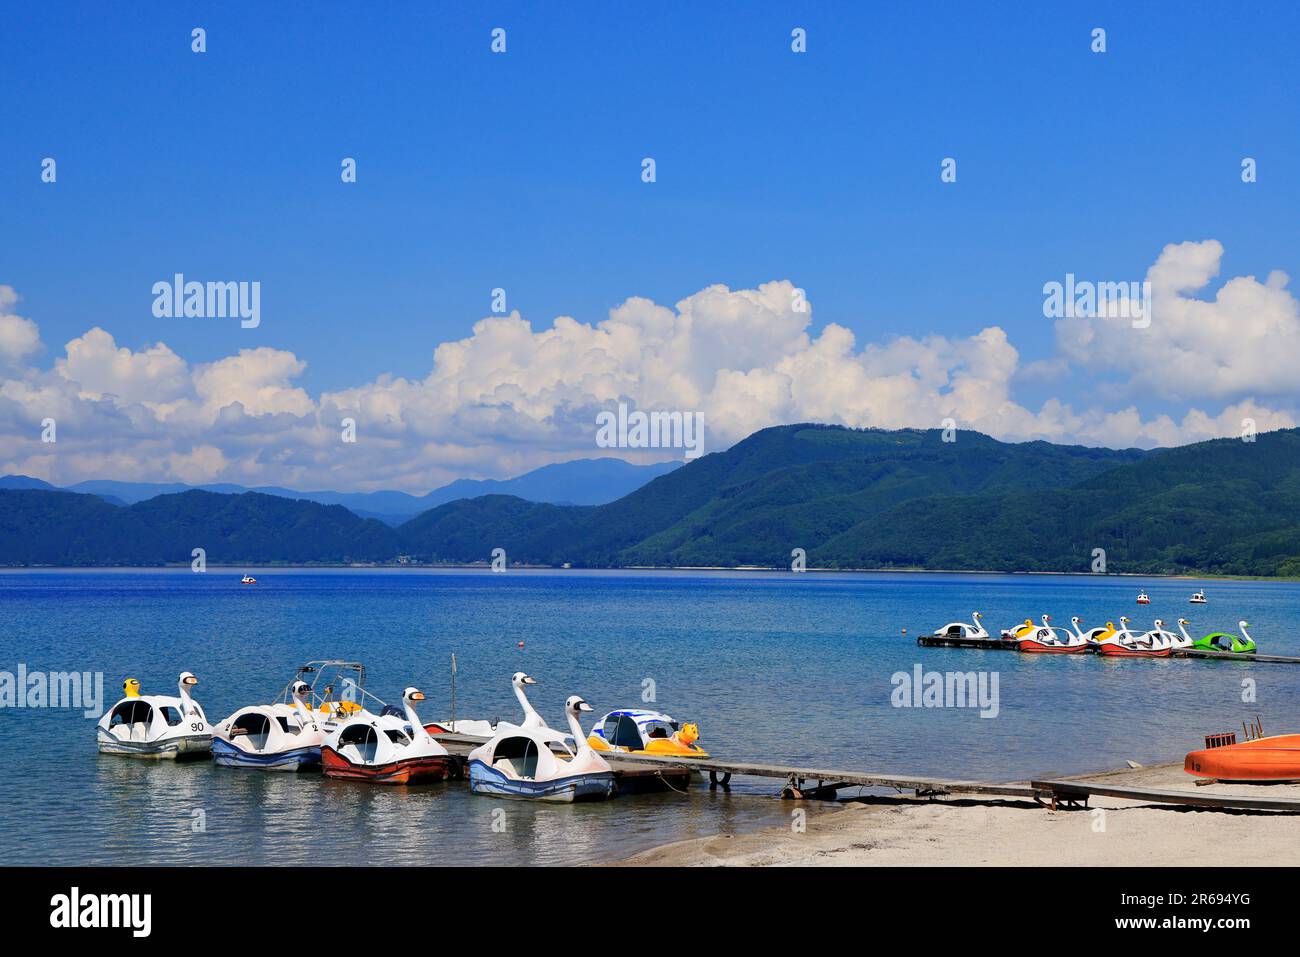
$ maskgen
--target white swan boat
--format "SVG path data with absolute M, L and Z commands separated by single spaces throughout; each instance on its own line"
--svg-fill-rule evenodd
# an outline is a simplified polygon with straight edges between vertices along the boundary
M 615 791 L 615 779 L 611 767 L 588 743 L 579 723 L 579 715 L 593 710 L 579 696 L 570 696 L 565 706 L 570 732 L 568 736 L 549 728 L 502 725 L 490 741 L 470 752 L 468 757 L 470 785 L 473 793 L 488 796 L 564 803 L 609 798 Z M 570 748 L 569 740 L 576 742 L 576 748 Z
M 1195 640 L 1186 630 L 1186 626 L 1191 624 L 1190 620 L 1183 618 L 1179 618 L 1177 622 L 1179 633 L 1176 637 L 1173 645 L 1174 651 L 1190 648 L 1195 644 Z
M 1194 604 L 1207 604 L 1208 600 L 1203 590 L 1197 590 L 1189 599 L 1189 603 Z
M 123 686 L 125 696 L 103 715 L 97 726 L 97 745 L 99 752 L 148 759 L 175 759 L 185 757 L 205 757 L 210 756 L 212 737 L 203 708 L 191 698 L 190 691 L 199 681 L 191 672 L 183 672 L 179 677 L 177 697 L 139 694 L 140 684 L 135 678 L 128 678 Z
M 322 770 L 326 777 L 392 784 L 402 784 L 442 780 L 457 773 L 457 765 L 446 750 L 422 724 L 414 708 L 416 702 L 424 700 L 424 694 L 412 686 L 403 691 L 403 709 L 387 706 L 378 715 L 362 709 L 338 720 L 335 728 L 329 732 L 321 751 Z
M 1097 646 L 1097 654 L 1116 657 L 1169 657 L 1173 650 L 1172 634 L 1163 629 L 1163 622 L 1157 619 L 1153 631 L 1140 634 L 1135 634 L 1128 629 L 1129 618 L 1121 616 L 1121 628 Z
M 1077 629 L 1081 621 L 1077 616 L 1072 619 L 1077 631 L 1072 632 L 1068 629 L 1052 626 L 1050 615 L 1043 614 L 1041 627 L 1033 628 L 1031 633 L 1022 633 L 1017 639 L 1019 651 L 1033 653 L 1082 653 L 1088 649 L 1088 639 Z
M 288 691 L 292 704 L 280 701 L 267 705 L 254 705 L 239 710 L 214 727 L 212 749 L 214 762 L 219 765 L 291 772 L 319 769 L 321 762 L 321 748 L 327 735 L 327 714 L 312 711 L 310 701 L 311 687 L 299 679 L 292 682 Z
M 970 622 L 959 621 L 948 623 L 931 633 L 930 638 L 967 641 L 986 641 L 992 644 L 1001 644 L 1001 639 L 992 637 L 982 623 L 982 613 L 975 611 Z
M 241 578 L 241 584 L 256 584 L 258 580 L 250 575 L 246 574 Z
M 425 727 L 432 733 L 452 733 L 483 737 L 491 737 L 500 726 L 536 728 L 546 728 L 546 723 L 527 698 L 526 686 L 538 684 L 536 679 L 521 671 L 512 676 L 511 682 L 514 693 L 524 713 L 523 723 L 519 725 L 512 725 L 508 722 L 492 721 L 477 719 L 455 719 L 428 723 Z

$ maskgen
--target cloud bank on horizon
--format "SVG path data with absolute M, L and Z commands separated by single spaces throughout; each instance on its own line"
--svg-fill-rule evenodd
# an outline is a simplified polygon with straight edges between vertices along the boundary
M 418 381 L 385 374 L 351 388 L 312 396 L 294 383 L 308 361 L 286 350 L 250 347 L 214 362 L 191 365 L 161 341 L 138 352 L 121 346 L 99 325 L 68 342 L 46 369 L 36 362 L 45 352 L 37 323 L 18 314 L 15 289 L 0 285 L 0 473 L 26 473 L 61 485 L 92 478 L 199 483 L 222 481 L 347 490 L 400 489 L 419 493 L 458 477 L 508 477 L 553 461 L 614 454 L 639 462 L 674 457 L 674 452 L 600 449 L 595 444 L 597 414 L 623 402 L 638 409 L 699 413 L 706 431 L 705 452 L 719 450 L 766 426 L 804 421 L 882 428 L 939 428 L 945 418 L 1001 439 L 1151 447 L 1239 435 L 1248 417 L 1261 432 L 1296 425 L 1300 392 L 1293 369 L 1300 358 L 1300 302 L 1288 291 L 1286 274 L 1232 277 L 1209 298 L 1202 297 L 1219 272 L 1224 247 L 1211 240 L 1167 245 L 1150 269 L 1151 323 L 1136 329 L 1128 318 L 1066 318 L 1055 320 L 1056 356 L 1026 365 L 1002 328 L 992 325 L 964 338 L 898 336 L 858 345 L 851 330 L 832 322 L 813 335 L 811 305 L 787 279 L 740 291 L 712 284 L 669 307 L 631 296 L 594 326 L 563 315 L 539 331 L 517 313 L 481 319 L 465 339 L 438 344 L 430 373 Z M 1032 409 L 1012 398 L 1018 382 L 1065 388 Z M 357 442 L 341 441 L 341 422 L 355 418 Z M 56 422 L 57 442 L 42 442 L 43 421 Z

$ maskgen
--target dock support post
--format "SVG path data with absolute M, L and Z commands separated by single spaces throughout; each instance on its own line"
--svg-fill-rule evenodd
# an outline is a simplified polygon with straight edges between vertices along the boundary
M 709 774 L 710 786 L 710 790 L 716 790 L 720 785 L 724 790 L 729 792 L 729 783 L 732 776 L 730 772 L 725 772 L 720 778 L 716 770 L 710 770 Z

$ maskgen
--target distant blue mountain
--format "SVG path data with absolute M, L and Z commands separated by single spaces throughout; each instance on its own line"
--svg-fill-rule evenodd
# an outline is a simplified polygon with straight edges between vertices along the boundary
M 7 475 L 0 477 L 0 489 L 31 489 L 56 490 L 56 486 L 39 479 L 23 475 Z
M 394 526 L 436 506 L 457 500 L 491 494 L 507 494 L 536 503 L 579 505 L 600 505 L 615 501 L 681 465 L 680 461 L 637 466 L 615 458 L 580 459 L 545 466 L 508 480 L 458 480 L 420 496 L 398 491 L 351 493 L 328 491 L 299 491 L 276 486 L 249 487 L 225 483 L 192 486 L 180 483 L 145 483 L 104 480 L 83 481 L 66 487 L 67 491 L 96 495 L 114 503 L 134 504 L 165 494 L 173 494 L 196 489 L 221 494 L 240 494 L 251 491 L 278 497 L 346 507 L 361 518 L 375 518 Z M 7 476 L 0 478 L 0 488 L 53 490 L 57 487 L 28 476 Z

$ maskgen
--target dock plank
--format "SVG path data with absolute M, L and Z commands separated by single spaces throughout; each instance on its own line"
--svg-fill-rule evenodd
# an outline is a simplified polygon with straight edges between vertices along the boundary
M 772 778 L 787 781 L 817 781 L 854 786 L 889 788 L 914 791 L 923 794 L 965 793 L 1032 798 L 1040 792 L 1025 784 L 1003 784 L 929 777 L 789 766 L 752 762 L 705 759 L 684 759 L 672 756 L 631 755 L 614 752 L 600 752 L 616 771 L 639 769 L 674 769 L 714 774 Z M 476 736 L 444 733 L 436 736 L 452 753 L 465 754 L 488 739 Z
M 1195 806 L 1209 808 L 1273 810 L 1300 812 L 1300 799 L 1290 798 L 1259 797 L 1248 795 L 1212 794 L 1154 788 L 1127 787 L 1076 780 L 1040 780 L 1030 782 L 1031 787 L 1058 797 L 1075 800 L 1092 796 L 1104 796 L 1153 803 Z

